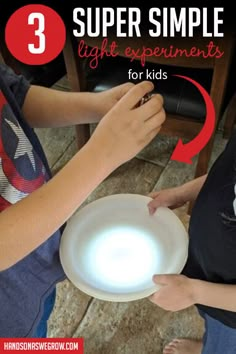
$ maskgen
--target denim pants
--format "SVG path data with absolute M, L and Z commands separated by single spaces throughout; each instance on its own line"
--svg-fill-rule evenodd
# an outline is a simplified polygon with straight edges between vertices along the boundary
M 203 347 L 202 354 L 236 354 L 236 329 L 227 326 L 213 318 L 209 316 L 205 313 L 199 310 L 200 315 L 202 316 L 205 321 L 205 331 L 203 339 Z
M 56 293 L 56 289 L 54 289 L 51 293 L 46 299 L 44 305 L 44 311 L 41 319 L 39 324 L 33 337 L 40 338 L 46 338 L 47 336 L 47 322 L 53 309 L 55 303 Z

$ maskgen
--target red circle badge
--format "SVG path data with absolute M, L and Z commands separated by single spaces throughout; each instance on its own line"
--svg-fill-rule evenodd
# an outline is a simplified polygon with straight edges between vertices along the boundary
M 40 65 L 45 64 L 53 60 L 60 54 L 64 47 L 66 38 L 66 31 L 64 23 L 58 13 L 51 8 L 44 5 L 37 4 L 33 5 L 27 5 L 20 8 L 11 15 L 6 25 L 5 32 L 5 39 L 8 49 L 15 58 L 24 63 L 30 65 Z

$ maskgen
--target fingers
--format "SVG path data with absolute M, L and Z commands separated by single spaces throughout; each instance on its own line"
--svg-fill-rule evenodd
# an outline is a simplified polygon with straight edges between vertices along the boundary
M 166 116 L 165 112 L 163 108 L 162 107 L 158 114 L 157 113 L 152 116 L 147 120 L 145 122 L 145 127 L 147 131 L 147 133 L 149 133 L 153 131 L 155 132 L 156 129 L 161 128 L 161 127 L 164 122 L 166 118 Z
M 122 98 L 125 94 L 126 95 L 127 92 L 135 86 L 133 83 L 128 83 L 130 82 L 122 84 L 115 88 L 118 90 L 118 99 Z
M 159 133 L 160 129 L 166 118 L 166 116 L 165 112 L 163 108 L 163 99 L 161 95 L 154 95 L 151 99 L 142 106 L 134 110 L 134 119 L 139 119 L 144 122 L 144 128 L 148 137 L 149 141 L 150 141 Z
M 156 135 L 160 132 L 163 123 L 164 123 L 166 116 L 164 110 L 144 122 L 144 128 L 146 131 L 147 137 L 149 140 L 149 142 L 154 139 Z
M 162 191 L 155 191 L 157 192 L 152 192 L 147 195 L 152 198 L 156 198 L 160 193 Z
M 150 301 L 155 304 L 156 304 L 156 299 L 155 295 L 156 293 L 148 297 L 149 301 Z
M 159 275 L 155 274 L 152 279 L 155 284 L 160 285 L 165 285 L 169 282 L 170 278 L 171 275 Z
M 158 207 L 160 207 L 162 203 L 161 202 L 159 199 L 156 199 L 152 200 L 149 204 L 148 202 L 148 207 L 150 215 L 153 215 Z
M 144 117 L 145 120 L 148 119 L 154 115 L 162 110 L 163 110 L 163 98 L 161 95 L 157 94 L 153 95 L 152 95 L 151 99 L 145 103 L 141 106 L 135 109 L 136 113 L 139 117 Z
M 142 97 L 153 90 L 154 86 L 152 82 L 146 81 L 144 81 L 140 83 L 133 86 L 120 100 L 117 104 L 117 108 L 124 109 L 132 109 L 138 104 Z
M 182 206 L 182 203 L 172 203 L 174 204 L 170 205 L 170 200 L 166 200 L 160 195 L 159 199 L 158 196 L 157 196 L 153 198 L 156 198 L 148 203 L 148 207 L 150 215 L 152 215 L 156 212 L 157 208 L 161 207 L 167 207 L 172 210 L 173 210 Z
M 157 197 L 159 196 L 161 192 L 159 191 L 157 192 L 153 192 L 148 195 L 150 197 L 154 199 L 152 200 L 150 201 L 147 206 L 148 206 L 150 216 L 151 215 L 153 215 L 158 207 L 161 206 L 161 201 L 160 203 L 159 199 L 155 199 L 155 198 L 159 198 Z
M 148 206 L 149 214 L 152 215 L 154 214 L 157 209 L 160 205 L 161 204 L 155 201 L 157 203 L 149 203 Z

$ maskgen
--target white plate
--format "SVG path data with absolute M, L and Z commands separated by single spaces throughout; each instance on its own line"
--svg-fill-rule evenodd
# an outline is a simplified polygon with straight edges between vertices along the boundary
M 150 217 L 147 205 L 151 198 L 145 196 L 133 194 L 118 194 L 99 199 L 87 205 L 72 216 L 68 222 L 61 239 L 60 252 L 61 263 L 67 276 L 74 285 L 86 294 L 102 300 L 120 302 L 137 300 L 149 296 L 159 288 L 151 281 L 154 274 L 177 274 L 181 272 L 186 262 L 188 249 L 188 236 L 184 226 L 177 216 L 170 209 L 162 207 L 158 208 L 155 214 Z

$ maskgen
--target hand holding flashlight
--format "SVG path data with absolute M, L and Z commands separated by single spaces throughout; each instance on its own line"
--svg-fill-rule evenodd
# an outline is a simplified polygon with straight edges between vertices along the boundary
M 156 135 L 159 131 L 165 119 L 165 113 L 163 107 L 163 100 L 162 96 L 157 94 L 151 96 L 154 87 L 152 82 L 144 81 L 135 85 L 131 85 L 129 90 L 123 96 L 103 118 L 98 125 L 90 140 L 90 144 L 96 145 L 96 150 L 103 154 L 104 160 L 109 168 L 113 170 L 125 162 L 136 156 L 136 154 L 144 148 Z

